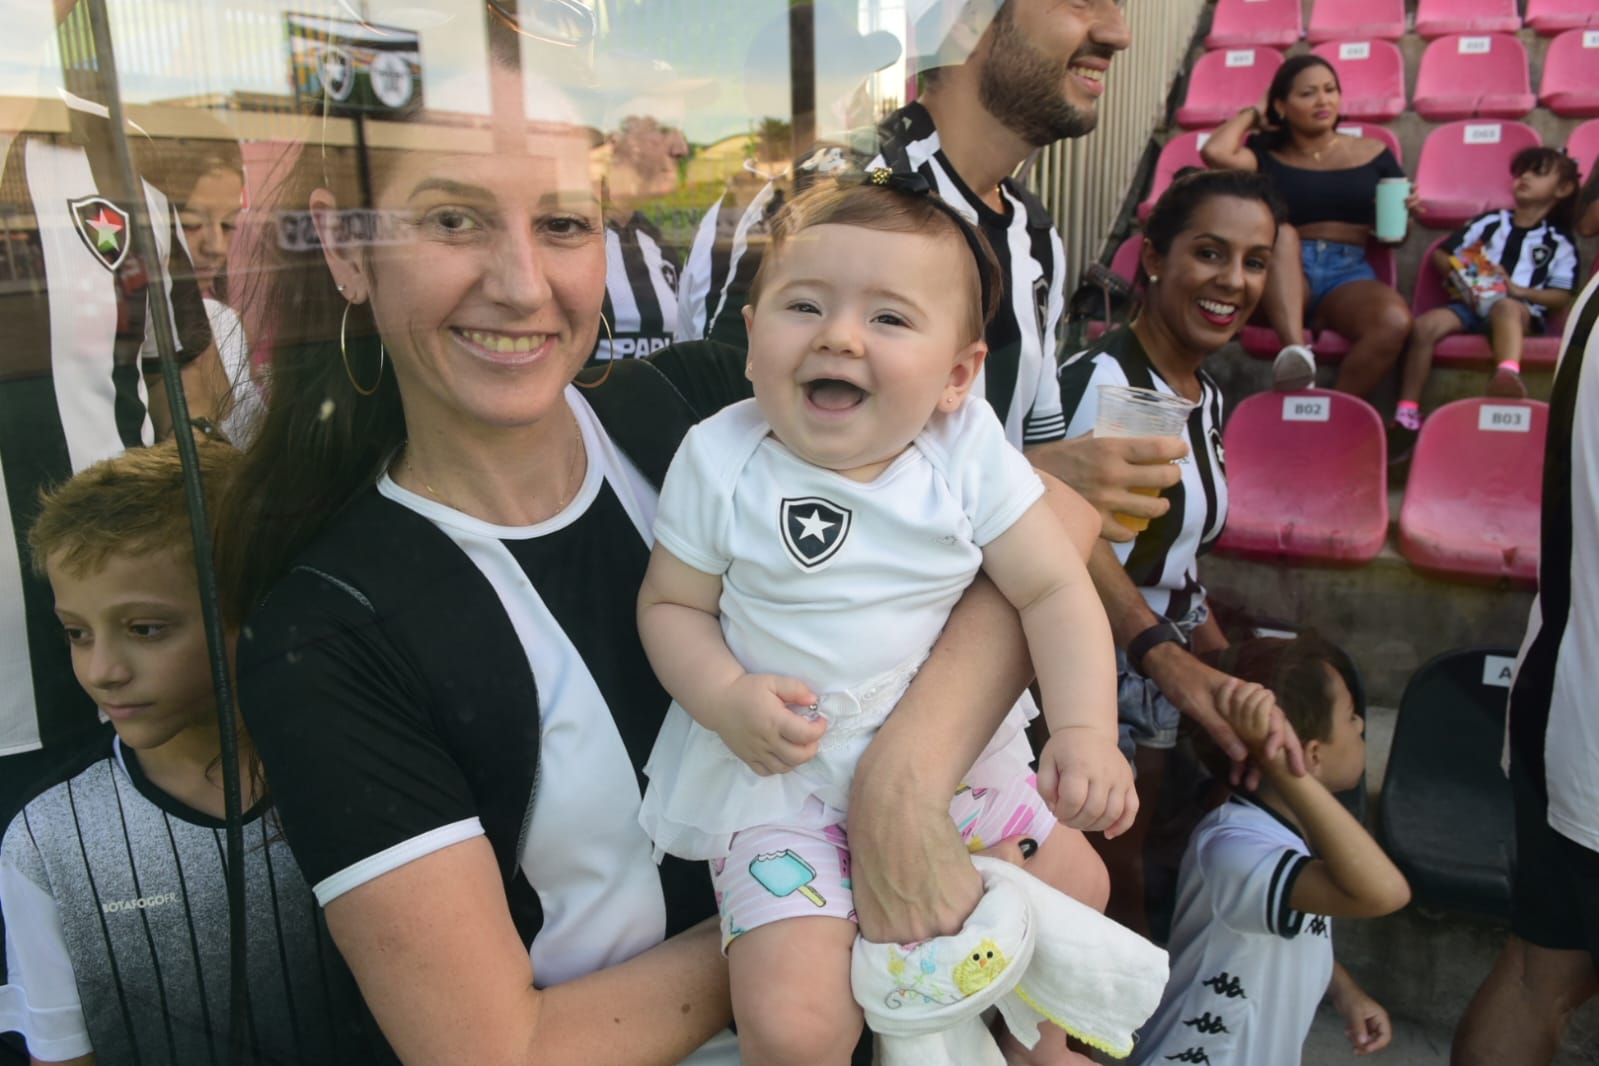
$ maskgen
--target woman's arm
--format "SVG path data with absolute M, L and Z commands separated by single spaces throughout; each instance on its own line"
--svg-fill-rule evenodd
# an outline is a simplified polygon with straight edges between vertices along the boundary
M 1179 710 L 1205 730 L 1232 761 L 1234 784 L 1246 778 L 1251 782 L 1258 779 L 1258 769 L 1245 770 L 1249 751 L 1219 712 L 1217 700 L 1221 687 L 1233 679 L 1200 661 L 1193 653 L 1175 643 L 1163 643 L 1151 649 L 1142 662 L 1144 672 Z M 1138 635 L 1161 621 L 1151 610 L 1108 544 L 1100 543 L 1089 562 L 1089 570 L 1105 608 L 1117 645 L 1124 648 Z M 1297 739 L 1278 711 L 1274 722 L 1275 733 L 1269 750 L 1285 747 L 1294 773 L 1303 773 L 1303 756 Z
M 949 817 L 950 797 L 1034 675 L 1018 615 L 990 580 L 980 574 L 956 606 L 920 672 L 859 761 L 853 785 L 848 829 L 852 846 L 852 883 L 862 935 L 873 941 L 909 942 L 957 932 L 982 895 L 981 882 Z M 1052 478 L 1045 477 L 1046 500 L 1065 528 L 1067 540 L 1081 550 L 1096 538 L 1098 522 L 1091 509 Z
M 713 918 L 625 962 L 552 988 L 536 989 L 529 957 L 511 920 L 495 858 L 486 838 L 476 837 L 428 854 L 356 887 L 328 903 L 325 911 L 329 928 L 386 1037 L 407 1065 L 529 1066 L 580 1062 L 638 1066 L 678 1063 L 731 1020 L 727 972 Z
M 1253 171 L 1258 170 L 1258 162 L 1253 152 L 1244 144 L 1250 133 L 1261 128 L 1262 112 L 1260 106 L 1250 106 L 1241 110 L 1215 130 L 1200 151 L 1201 157 L 1208 168 Z

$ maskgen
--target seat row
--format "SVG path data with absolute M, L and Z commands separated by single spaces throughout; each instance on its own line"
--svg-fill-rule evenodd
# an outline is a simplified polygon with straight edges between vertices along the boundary
M 1293 393 L 1267 392 L 1248 397 L 1232 410 L 1223 435 L 1228 464 L 1229 517 L 1217 551 L 1273 561 L 1360 564 L 1376 557 L 1388 539 L 1389 523 L 1386 435 L 1381 417 L 1370 404 L 1350 394 L 1314 389 Z M 1416 443 L 1398 522 L 1397 550 L 1417 570 L 1444 577 L 1507 582 L 1529 588 L 1537 582 L 1543 455 L 1549 405 L 1538 401 L 1472 398 L 1446 404 L 1428 416 Z
M 1441 125 L 1427 134 L 1415 170 L 1415 191 L 1419 200 L 1417 218 L 1423 225 L 1434 228 L 1452 228 L 1487 210 L 1511 206 L 1509 163 L 1523 149 L 1543 144 L 1536 130 L 1520 122 L 1463 120 Z M 1183 168 L 1205 166 L 1201 153 L 1211 131 L 1187 131 L 1166 142 L 1157 160 L 1150 192 L 1137 209 L 1140 221 L 1146 219 L 1155 201 Z M 1573 129 L 1564 146 L 1586 180 L 1599 162 L 1599 120 L 1590 120 Z M 1339 128 L 1350 135 L 1371 137 L 1385 142 L 1401 165 L 1406 162 L 1398 139 L 1389 128 L 1348 122 Z
M 1342 87 L 1341 115 L 1355 121 L 1390 122 L 1409 106 L 1426 121 L 1440 122 L 1474 117 L 1519 119 L 1540 104 L 1563 117 L 1599 117 L 1599 28 L 1570 30 L 1552 39 L 1545 56 L 1539 94 L 1531 92 L 1528 56 L 1519 38 L 1501 33 L 1447 35 L 1431 42 L 1423 53 L 1413 96 L 1407 97 L 1403 56 L 1395 43 L 1381 39 L 1327 42 L 1311 49 L 1334 67 Z M 1176 122 L 1185 129 L 1215 126 L 1262 98 L 1285 57 L 1279 50 L 1261 45 L 1207 51 L 1194 65 Z
M 1449 203 L 1449 214 L 1432 213 L 1433 220 L 1453 219 L 1452 226 L 1493 207 L 1508 206 L 1506 161 L 1496 160 L 1491 167 L 1471 157 L 1439 160 L 1427 172 L 1465 180 L 1479 172 L 1472 169 L 1486 167 L 1490 175 L 1500 175 L 1496 185 L 1446 186 L 1451 200 L 1443 201 L 1437 183 L 1429 191 L 1433 204 Z M 1442 339 L 1434 349 L 1434 365 L 1486 370 L 1493 366 L 1493 354 L 1487 336 L 1461 332 Z M 1412 290 L 1410 304 L 1413 317 L 1451 302 L 1445 281 L 1434 267 L 1432 254 L 1448 236 L 1433 240 L 1423 254 Z M 1553 317 L 1544 334 L 1523 339 L 1522 364 L 1529 369 L 1552 369 L 1558 361 L 1561 331 L 1564 315 Z M 1248 324 L 1238 338 L 1247 353 L 1266 359 L 1276 355 L 1282 343 L 1274 331 L 1264 325 Z M 1142 234 L 1135 233 L 1120 244 L 1110 263 L 1110 272 L 1130 287 L 1135 279 Z M 1334 330 L 1307 331 L 1307 341 L 1322 362 L 1336 363 L 1350 351 L 1350 342 Z M 1374 242 L 1367 247 L 1367 258 L 1378 280 L 1398 289 L 1397 266 L 1392 246 Z M 1599 156 L 1599 121 L 1591 126 L 1594 154 Z M 1139 211 L 1141 220 L 1159 193 L 1155 191 Z M 1599 161 L 1591 154 L 1589 166 Z M 1592 266 L 1599 274 L 1599 259 Z M 1518 141 L 1514 146 L 1516 151 L 1524 145 Z
M 1217 0 L 1206 47 L 1215 49 L 1257 45 L 1286 48 L 1305 36 L 1313 42 L 1376 38 L 1394 40 L 1406 34 L 1407 24 L 1404 0 L 1316 0 L 1307 31 L 1303 24 L 1301 0 Z M 1513 33 L 1525 27 L 1545 36 L 1583 27 L 1599 27 L 1599 9 L 1589 0 L 1527 0 L 1525 18 L 1518 12 L 1516 0 L 1419 0 L 1414 32 L 1426 39 L 1457 33 Z

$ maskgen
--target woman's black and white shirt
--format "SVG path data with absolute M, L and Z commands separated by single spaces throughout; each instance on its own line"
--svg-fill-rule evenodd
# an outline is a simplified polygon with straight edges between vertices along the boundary
M 268 770 L 289 841 L 321 904 L 410 861 L 483 833 L 501 862 L 513 918 L 529 950 L 537 984 L 552 985 L 622 962 L 715 913 L 706 865 L 669 859 L 658 867 L 637 817 L 645 763 L 669 703 L 646 660 L 632 619 L 650 547 L 656 495 L 653 485 L 610 439 L 580 389 L 568 388 L 590 461 L 583 485 L 563 512 L 536 526 L 513 528 L 489 525 L 384 480 L 351 503 L 247 621 L 240 649 L 240 691 L 245 717 Z M 689 1062 L 737 1062 L 733 1037 L 724 1032 Z M 733 400 L 743 356 L 735 354 L 720 400 Z
M 1131 542 L 1113 545 L 1116 555 L 1154 613 L 1179 621 L 1204 601 L 1205 591 L 1198 578 L 1197 560 L 1219 537 L 1226 521 L 1228 502 L 1222 434 L 1223 406 L 1221 391 L 1203 368 L 1197 374 L 1201 387 L 1201 401 L 1190 415 L 1187 431 L 1190 454 L 1180 461 L 1181 481 L 1162 495 L 1171 502 L 1170 511 L 1155 520 Z M 1100 385 L 1129 385 L 1173 395 L 1173 391 L 1153 367 L 1131 328 L 1109 331 L 1095 345 L 1065 361 L 1058 374 L 1068 440 L 1094 430 Z

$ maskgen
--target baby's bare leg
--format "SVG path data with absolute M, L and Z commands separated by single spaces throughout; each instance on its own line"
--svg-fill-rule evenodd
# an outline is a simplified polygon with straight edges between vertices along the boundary
M 848 1066 L 863 1026 L 863 1014 L 850 994 L 850 956 L 857 930 L 853 922 L 838 918 L 817 916 L 792 918 L 764 925 L 736 937 L 727 948 L 733 1004 L 742 1061 L 747 1066 Z

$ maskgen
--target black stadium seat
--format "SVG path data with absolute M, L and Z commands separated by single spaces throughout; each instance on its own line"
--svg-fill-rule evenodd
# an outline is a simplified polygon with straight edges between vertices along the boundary
M 1514 854 L 1513 810 L 1510 787 L 1500 769 L 1509 669 L 1515 653 L 1502 647 L 1448 651 L 1425 664 L 1412 676 L 1402 696 L 1380 802 L 1379 832 L 1383 845 L 1410 882 L 1415 902 L 1421 907 L 1497 917 L 1509 917 L 1509 874 Z

